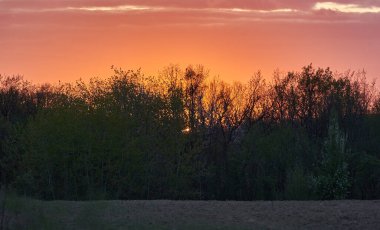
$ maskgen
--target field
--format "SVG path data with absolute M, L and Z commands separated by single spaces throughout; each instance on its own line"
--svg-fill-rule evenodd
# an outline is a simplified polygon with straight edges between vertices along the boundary
M 4 229 L 380 229 L 380 201 L 358 201 L 354 200 L 338 201 L 265 201 L 242 202 L 232 201 L 174 201 L 164 200 L 142 201 L 91 201 L 87 202 L 69 201 L 41 201 L 12 197 L 7 199 L 4 223 Z

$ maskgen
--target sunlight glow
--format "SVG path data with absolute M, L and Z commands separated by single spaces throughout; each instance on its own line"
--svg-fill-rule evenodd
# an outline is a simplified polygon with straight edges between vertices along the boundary
M 340 12 L 345 13 L 357 13 L 361 14 L 366 13 L 380 13 L 380 7 L 372 6 L 363 6 L 356 4 L 346 4 L 331 2 L 318 2 L 314 5 L 313 9 L 316 10 L 328 10 Z

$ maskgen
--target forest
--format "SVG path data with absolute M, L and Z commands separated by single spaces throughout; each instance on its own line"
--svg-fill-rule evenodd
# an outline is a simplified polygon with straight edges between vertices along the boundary
M 44 84 L 37 85 L 29 82 L 17 75 L 0 77 L 0 150 L 1 186 L 24 196 L 47 200 L 151 199 L 198 200 L 315 200 L 338 199 L 380 199 L 380 95 L 375 83 L 368 82 L 365 71 L 337 73 L 327 68 L 318 68 L 310 64 L 297 71 L 282 73 L 276 70 L 271 78 L 266 78 L 259 72 L 255 73 L 248 82 L 226 82 L 217 77 L 211 77 L 209 71 L 201 65 L 192 66 L 182 69 L 176 65 L 170 65 L 155 76 L 146 76 L 139 70 L 128 70 L 112 67 L 114 74 L 108 78 L 95 77 L 87 81 L 79 80 L 74 83 Z

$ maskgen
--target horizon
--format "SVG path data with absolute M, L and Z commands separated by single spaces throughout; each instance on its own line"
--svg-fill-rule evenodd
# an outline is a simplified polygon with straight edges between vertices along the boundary
M 129 71 L 141 74 L 142 77 L 152 77 L 152 79 L 163 80 L 166 76 L 168 70 L 175 68 L 180 71 L 181 75 L 184 76 L 187 68 L 195 68 L 199 67 L 204 68 L 206 74 L 204 79 L 207 84 L 214 81 L 214 80 L 232 85 L 235 83 L 249 84 L 251 80 L 258 76 L 267 84 L 270 85 L 276 84 L 277 78 L 284 79 L 291 74 L 296 74 L 301 75 L 304 69 L 310 66 L 316 70 L 320 69 L 323 70 L 330 70 L 334 79 L 347 78 L 354 81 L 357 79 L 365 80 L 369 87 L 373 85 L 377 93 L 379 88 L 380 84 L 377 78 L 373 79 L 367 76 L 367 73 L 364 69 L 360 70 L 354 70 L 348 69 L 344 71 L 340 72 L 329 67 L 325 67 L 317 66 L 312 63 L 307 64 L 295 70 L 283 71 L 277 68 L 278 69 L 273 70 L 270 76 L 263 74 L 263 71 L 259 70 L 250 75 L 249 78 L 235 79 L 224 78 L 223 76 L 214 74 L 213 70 L 201 64 L 190 64 L 182 66 L 178 64 L 169 64 L 161 68 L 154 74 L 149 74 L 141 68 L 123 68 L 115 65 L 110 66 L 108 74 L 103 76 L 97 75 L 74 78 L 66 80 L 57 79 L 52 81 L 35 81 L 21 74 L 4 74 L 0 73 L 0 79 L 14 78 L 18 78 L 31 86 L 43 87 L 44 85 L 57 86 L 68 84 L 75 84 L 79 82 L 89 85 L 94 80 L 107 80 L 120 75 L 119 71 L 123 71 L 127 74 Z
M 256 71 L 261 71 L 265 78 L 270 80 L 277 68 L 280 72 L 299 71 L 305 66 L 311 63 L 316 67 L 327 68 L 339 72 L 365 70 L 370 81 L 377 79 L 380 75 L 377 60 L 380 55 L 380 33 L 377 29 L 380 25 L 380 2 L 371 0 L 363 2 L 356 0 L 328 2 L 308 0 L 300 2 L 291 0 L 283 1 L 187 1 L 141 1 L 127 0 L 95 1 L 83 0 L 75 1 L 59 0 L 51 1 L 43 0 L 33 3 L 23 0 L 0 0 L 0 31 L 2 35 L 0 42 L 0 74 L 5 75 L 22 75 L 25 79 L 34 83 L 44 83 L 71 82 L 81 78 L 86 80 L 92 77 L 106 77 L 112 74 L 111 65 L 127 70 L 140 68 L 145 75 L 157 75 L 162 69 L 171 64 L 178 64 L 182 69 L 191 64 L 201 64 L 210 70 L 210 77 L 217 76 L 226 81 L 247 81 Z

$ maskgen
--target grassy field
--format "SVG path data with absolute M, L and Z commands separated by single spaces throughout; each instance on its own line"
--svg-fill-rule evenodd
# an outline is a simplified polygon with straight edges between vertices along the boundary
M 12 196 L 7 198 L 3 229 L 380 229 L 380 201 L 272 201 L 237 202 L 233 201 L 174 201 L 164 200 L 142 201 L 90 201 L 86 202 L 64 201 L 41 201 L 21 198 Z

